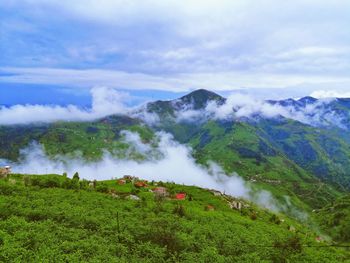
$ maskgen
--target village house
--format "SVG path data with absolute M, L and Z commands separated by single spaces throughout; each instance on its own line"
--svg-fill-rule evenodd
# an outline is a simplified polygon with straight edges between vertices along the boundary
M 114 198 L 119 198 L 119 194 L 118 196 L 115 192 L 111 192 L 111 196 Z
M 168 193 L 166 188 L 164 187 L 157 187 L 152 190 L 155 195 L 159 197 L 164 197 L 168 196 Z
M 278 185 L 279 184 L 281 184 L 281 181 L 280 180 L 266 179 L 261 180 L 266 183 Z
M 126 180 L 124 179 L 121 179 L 117 180 L 117 182 L 118 185 L 122 185 L 126 184 Z
M 97 181 L 95 179 L 94 181 L 90 181 L 89 183 L 89 187 L 94 188 L 96 188 Z
M 131 180 L 135 177 L 130 175 L 129 175 L 125 175 L 122 177 L 126 180 Z
M 134 185 L 135 187 L 139 188 L 143 188 L 148 186 L 146 182 L 144 181 L 137 181 L 139 182 L 135 182 Z
M 139 180 L 139 178 L 131 175 L 125 175 L 124 174 L 123 179 L 127 181 L 125 182 L 130 182 L 134 183 L 134 182 Z
M 11 167 L 9 166 L 5 166 L 2 168 L 0 168 L 0 178 L 7 178 L 7 177 L 11 172 Z
M 178 200 L 185 200 L 186 198 L 186 193 L 178 193 L 175 195 L 175 199 Z
M 242 208 L 242 203 L 239 201 L 234 200 L 230 202 L 229 201 L 229 205 L 231 209 L 241 210 Z
M 223 194 L 219 191 L 215 190 L 210 190 L 212 194 L 213 193 L 214 196 L 220 196 Z

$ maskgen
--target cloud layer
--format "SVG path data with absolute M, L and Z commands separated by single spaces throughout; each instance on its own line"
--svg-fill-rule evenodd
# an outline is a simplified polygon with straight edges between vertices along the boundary
M 279 101 L 267 101 L 259 99 L 246 95 L 234 93 L 227 98 L 224 104 L 219 105 L 214 101 L 210 101 L 204 109 L 195 110 L 189 105 L 177 111 L 176 116 L 177 121 L 201 121 L 209 119 L 239 120 L 243 118 L 247 118 L 251 120 L 258 120 L 261 118 L 265 118 L 269 119 L 282 117 L 287 119 L 291 119 L 305 124 L 318 127 L 321 126 L 333 126 L 345 129 L 350 128 L 344 124 L 350 118 L 349 113 L 340 111 L 332 107 L 332 102 L 336 100 L 336 98 L 329 98 L 329 95 L 338 95 L 335 93 L 328 93 L 320 92 L 321 95 L 328 95 L 326 97 L 318 100 L 309 99 L 295 100 L 291 99 Z
M 93 120 L 113 114 L 125 114 L 129 111 L 123 102 L 128 98 L 127 94 L 118 92 L 113 89 L 102 87 L 98 87 L 91 89 L 92 101 L 92 109 L 82 109 L 73 105 L 69 105 L 65 107 L 54 105 L 16 105 L 8 107 L 0 107 L 0 124 L 7 125 L 18 124 L 41 123 L 49 123 L 59 121 L 86 121 Z
M 328 84 L 329 88 L 341 85 L 349 87 L 350 81 L 348 75 L 350 68 L 350 34 L 348 27 L 350 20 L 348 13 L 350 3 L 342 0 L 330 3 L 313 0 L 298 0 L 291 2 L 272 0 L 263 0 L 258 6 L 254 0 L 207 0 L 171 1 L 149 0 L 140 2 L 135 0 L 124 1 L 118 0 L 78 0 L 74 1 L 58 0 L 6 0 L 1 2 L 2 39 L 0 49 L 2 56 L 0 67 L 7 72 L 0 78 L 1 82 L 38 83 L 62 83 L 66 85 L 83 86 L 106 85 L 112 87 L 138 89 L 187 90 L 197 88 L 207 88 L 219 90 L 231 90 L 235 88 L 292 87 L 299 89 L 303 86 L 311 87 Z
M 137 134 L 126 131 L 122 133 L 127 136 L 123 139 L 130 144 L 133 149 L 139 150 L 140 153 L 147 154 L 148 159 L 142 162 L 129 159 L 128 158 L 118 159 L 106 153 L 100 162 L 88 162 L 78 157 L 74 158 L 67 158 L 64 156 L 57 156 L 53 158 L 47 157 L 43 149 L 39 144 L 35 143 L 21 151 L 21 161 L 17 163 L 13 163 L 13 172 L 17 173 L 32 174 L 39 174 L 54 173 L 61 174 L 66 171 L 71 177 L 77 170 L 82 178 L 90 180 L 107 180 L 113 178 L 119 178 L 126 174 L 131 174 L 149 180 L 172 182 L 179 184 L 193 185 L 205 188 L 215 189 L 237 197 L 241 197 L 255 202 L 264 207 L 277 211 L 285 208 L 276 201 L 269 192 L 253 190 L 249 184 L 236 174 L 226 175 L 221 168 L 217 164 L 210 162 L 208 168 L 198 165 L 192 157 L 192 149 L 188 147 L 175 142 L 169 134 L 163 133 L 157 133 L 159 142 L 156 152 L 152 152 L 150 145 L 142 143 Z
M 319 90 L 313 94 L 322 99 L 314 101 L 287 100 L 281 101 L 267 101 L 255 98 L 251 96 L 238 93 L 234 93 L 228 96 L 224 104 L 219 105 L 214 101 L 210 101 L 205 108 L 198 110 L 193 110 L 193 105 L 189 104 L 181 108 L 176 111 L 176 120 L 180 122 L 183 121 L 201 121 L 209 119 L 230 119 L 235 120 L 243 118 L 256 119 L 261 117 L 266 118 L 277 118 L 282 117 L 295 120 L 308 125 L 317 126 L 327 126 L 331 125 L 342 128 L 349 128 L 343 124 L 350 116 L 346 113 L 338 111 L 332 107 L 332 102 L 336 99 L 331 97 L 340 95 L 346 96 L 350 94 Z M 51 105 L 16 105 L 8 107 L 4 106 L 0 106 L 0 125 L 28 124 L 33 123 L 50 123 L 58 121 L 91 121 L 114 114 L 118 114 L 140 119 L 150 125 L 156 125 L 161 120 L 157 114 L 148 112 L 145 104 L 137 105 L 131 107 L 127 106 L 127 101 L 130 100 L 130 94 L 119 92 L 115 89 L 103 87 L 96 87 L 91 90 L 92 101 L 91 108 L 83 108 L 72 105 L 65 106 Z
M 316 90 L 309 95 L 312 97 L 321 99 L 324 98 L 350 98 L 350 91 L 343 91 L 343 92 L 335 90 Z

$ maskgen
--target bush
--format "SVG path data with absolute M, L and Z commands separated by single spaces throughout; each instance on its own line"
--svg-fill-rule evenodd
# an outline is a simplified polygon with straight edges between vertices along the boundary
M 80 177 L 79 179 L 79 174 L 77 171 L 73 176 L 73 180 L 75 180 L 79 181 Z
M 96 189 L 98 192 L 107 193 L 108 193 L 109 189 L 107 184 L 103 182 L 101 182 L 97 184 Z
M 278 216 L 277 217 L 274 213 L 270 218 L 269 222 L 270 221 L 271 222 L 279 225 L 281 222 L 281 221 Z
M 252 220 L 256 220 L 257 218 L 257 216 L 256 212 L 252 212 L 250 216 L 250 217 Z
M 274 242 L 274 246 L 277 250 L 276 249 L 276 253 L 273 257 L 273 261 L 276 262 L 289 262 L 289 258 L 296 254 L 298 254 L 302 253 L 302 244 L 300 238 L 296 235 L 294 235 L 282 241 L 276 241 Z
M 47 178 L 45 178 L 47 179 L 42 181 L 44 181 L 43 183 L 43 187 L 53 188 L 54 187 L 60 187 L 61 185 L 59 178 L 58 178 L 55 176 L 51 176 Z
M 84 189 L 85 190 L 89 188 L 89 182 L 87 180 L 83 180 L 79 182 L 80 189 Z
M 30 186 L 31 185 L 31 181 L 30 177 L 26 176 L 25 175 L 23 179 L 24 181 L 24 185 L 26 186 Z
M 184 217 L 186 215 L 185 208 L 184 209 L 183 205 L 179 204 L 178 205 L 174 207 L 173 212 L 175 214 L 179 215 L 180 217 Z

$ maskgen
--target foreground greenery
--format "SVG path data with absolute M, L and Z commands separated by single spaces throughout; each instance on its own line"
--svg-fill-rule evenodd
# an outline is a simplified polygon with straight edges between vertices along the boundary
M 120 186 L 115 180 L 96 182 L 92 185 L 82 179 L 76 174 L 72 179 L 59 175 L 32 176 L 28 175 L 12 175 L 8 178 L 0 180 L 0 262 L 192 262 L 350 262 L 350 253 L 344 249 L 329 246 L 336 244 L 329 241 L 316 242 L 315 238 L 319 235 L 303 225 L 281 214 L 274 214 L 245 201 L 245 207 L 240 211 L 229 208 L 226 196 L 214 196 L 212 192 L 197 187 L 172 184 L 151 182 L 147 188 L 137 188 L 130 182 Z M 157 185 L 167 187 L 171 198 L 156 197 L 151 191 Z M 187 195 L 186 200 L 173 200 L 172 195 L 184 191 Z M 137 196 L 138 200 L 129 199 Z
M 315 210 L 314 212 L 320 224 L 324 229 L 328 229 L 329 234 L 336 240 L 340 242 L 344 242 L 350 244 L 350 195 L 346 195 L 336 200 L 330 204 L 323 208 L 319 210 Z

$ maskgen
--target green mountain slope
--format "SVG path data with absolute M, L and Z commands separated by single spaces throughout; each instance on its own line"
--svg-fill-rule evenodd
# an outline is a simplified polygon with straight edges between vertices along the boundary
M 314 208 L 320 208 L 336 198 L 340 194 L 333 187 L 321 181 L 315 176 L 301 167 L 292 160 L 288 159 L 284 153 L 269 140 L 269 137 L 263 130 L 248 123 L 240 122 L 239 123 L 218 121 L 210 121 L 200 125 L 194 126 L 190 123 L 178 123 L 161 128 L 170 132 L 179 140 L 192 146 L 194 150 L 194 155 L 198 162 L 205 164 L 209 161 L 214 161 L 221 165 L 227 173 L 236 172 L 247 180 L 254 186 L 261 189 L 265 189 L 271 192 L 284 203 L 284 196 L 292 197 L 292 203 L 298 207 L 306 209 L 305 204 Z
M 310 172 L 318 178 L 336 184 L 340 187 L 346 188 L 350 188 L 350 144 L 338 135 L 338 130 L 320 129 L 311 127 L 292 120 L 278 122 L 271 120 L 260 121 L 256 126 L 263 130 L 271 143 L 290 159 L 306 170 Z
M 292 219 L 260 209 L 252 204 L 242 201 L 245 205 L 241 211 L 229 208 L 226 196 L 215 196 L 210 191 L 196 187 L 152 182 L 145 188 L 135 188 L 132 183 L 119 184 L 115 181 L 95 182 L 95 186 L 89 186 L 88 182 L 79 180 L 77 175 L 72 180 L 64 176 L 54 175 L 30 176 L 12 175 L 6 180 L 0 180 L 0 261 L 9 262 L 19 261 L 24 262 L 157 262 L 333 262 L 345 262 L 350 259 L 349 251 L 331 246 L 327 241 L 316 242 L 317 234 Z M 164 186 L 170 194 L 169 198 L 156 197 L 149 189 L 154 189 L 156 184 Z M 173 199 L 173 195 L 181 192 L 187 193 L 187 198 L 181 201 Z
M 138 133 L 144 142 L 149 142 L 153 137 L 153 131 L 139 120 L 123 116 L 112 116 L 93 122 L 61 122 L 44 125 L 26 125 L 0 126 L 0 158 L 8 159 L 15 161 L 19 158 L 20 150 L 28 146 L 32 141 L 36 141 L 42 144 L 47 154 L 51 156 L 62 154 L 68 155 L 73 154 L 77 151 L 81 153 L 84 158 L 88 160 L 96 160 L 101 158 L 104 150 L 111 152 L 118 150 L 122 151 L 128 149 L 129 145 L 121 141 L 121 131 L 126 130 Z
M 319 222 L 321 226 L 325 229 L 327 229 L 329 234 L 336 240 L 340 242 L 345 242 L 349 244 L 350 242 L 350 196 L 346 195 L 336 200 L 330 204 L 323 208 L 319 210 L 315 210 L 314 212 L 317 216 Z

